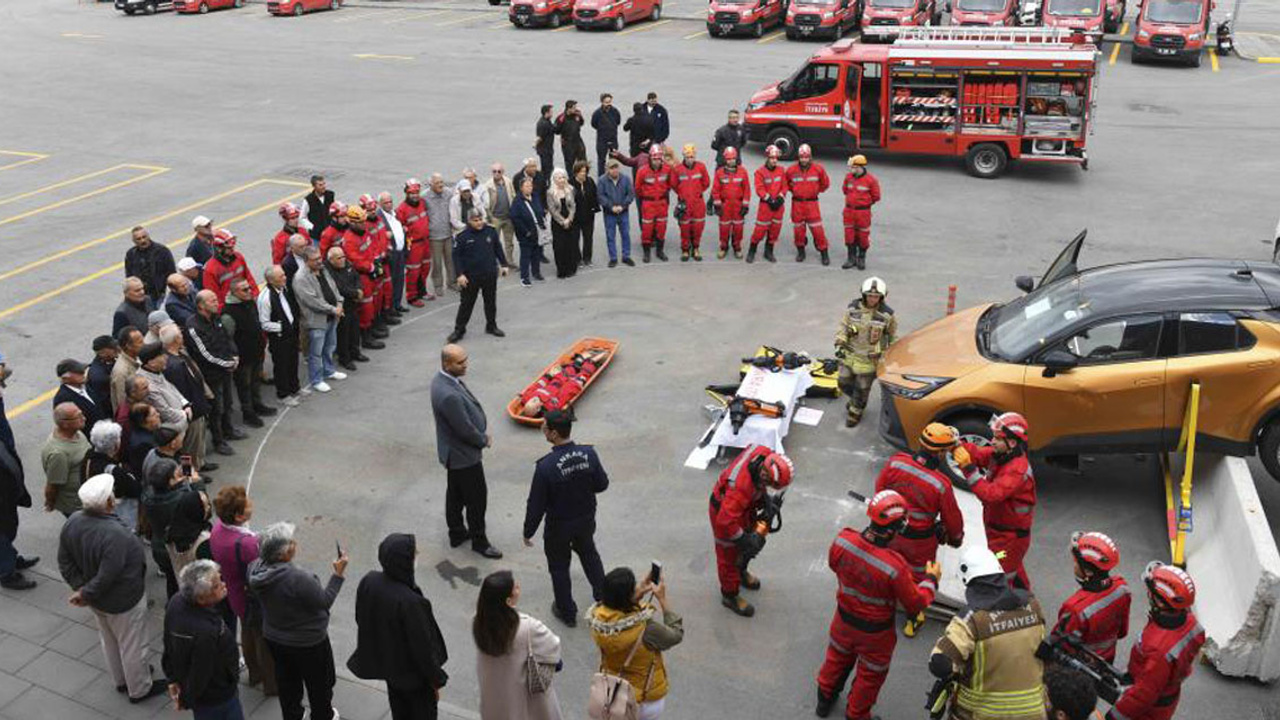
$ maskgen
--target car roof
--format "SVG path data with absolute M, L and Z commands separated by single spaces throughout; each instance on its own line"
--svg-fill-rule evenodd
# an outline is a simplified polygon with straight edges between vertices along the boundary
M 1125 313 L 1206 310 L 1264 310 L 1280 305 L 1280 266 L 1263 263 L 1247 263 L 1241 260 L 1193 258 L 1124 263 L 1088 269 L 1075 276 L 1081 282 L 1083 298 L 1087 299 L 1094 315 L 1112 315 Z

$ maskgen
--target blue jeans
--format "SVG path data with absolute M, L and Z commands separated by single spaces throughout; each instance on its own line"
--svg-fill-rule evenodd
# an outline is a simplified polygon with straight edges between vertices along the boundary
M 630 259 L 629 210 L 624 210 L 621 214 L 615 215 L 608 213 L 604 213 L 604 223 L 608 253 L 611 261 L 618 261 L 615 245 L 615 232 L 620 233 L 621 237 L 622 259 Z
M 540 261 L 540 249 L 537 243 L 520 243 L 520 274 L 522 282 L 527 282 L 534 278 L 541 278 Z
M 406 266 L 407 250 L 393 250 L 389 251 L 390 268 L 392 283 L 392 306 L 396 309 L 403 309 L 403 304 Z
M 234 696 L 220 705 L 193 708 L 192 712 L 195 720 L 244 720 L 243 710 L 238 696 Z
M 330 318 L 325 329 L 308 329 L 309 339 L 308 359 L 309 379 L 312 386 L 316 385 L 335 372 L 334 355 L 337 339 L 337 322 Z

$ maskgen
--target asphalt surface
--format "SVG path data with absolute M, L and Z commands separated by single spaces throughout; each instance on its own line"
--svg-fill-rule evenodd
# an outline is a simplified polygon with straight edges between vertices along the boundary
M 867 490 L 889 450 L 870 425 L 846 431 L 838 402 L 815 401 L 826 414 L 817 428 L 797 427 L 786 443 L 801 473 L 786 508 L 786 526 L 754 567 L 766 583 L 749 622 L 719 608 L 705 500 L 715 475 L 681 467 L 704 427 L 702 385 L 734 379 L 739 358 L 763 343 L 826 354 L 842 308 L 870 272 L 886 279 L 904 331 L 942 315 L 948 284 L 958 285 L 960 306 L 1013 297 L 1013 275 L 1038 274 L 1080 228 L 1090 229 L 1083 265 L 1165 256 L 1269 257 L 1276 218 L 1275 159 L 1280 153 L 1280 68 L 1230 58 L 1196 69 L 1128 64 L 1128 48 L 1103 47 L 1101 90 L 1089 172 L 1059 167 L 1018 167 L 997 182 L 969 178 L 955 159 L 870 156 L 886 196 L 876 211 L 868 274 L 794 263 L 787 227 L 776 265 L 715 261 L 605 269 L 602 228 L 597 230 L 596 268 L 525 291 L 507 277 L 498 296 L 505 340 L 486 337 L 472 320 L 470 384 L 487 407 L 495 447 L 487 454 L 490 536 L 508 557 L 493 563 L 445 544 L 443 474 L 436 462 L 426 387 L 452 320 L 455 294 L 416 312 L 361 372 L 240 443 L 216 483 L 251 482 L 258 528 L 281 518 L 300 523 L 301 563 L 323 572 L 336 537 L 352 552 L 351 580 L 335 608 L 332 630 L 340 671 L 354 641 L 354 578 L 376 564 L 376 544 L 388 531 L 415 531 L 421 551 L 419 579 L 436 606 L 451 652 L 445 701 L 463 718 L 478 706 L 469 625 L 479 577 L 501 567 L 515 570 L 524 588 L 522 608 L 546 621 L 565 638 L 566 669 L 557 679 L 563 708 L 577 717 L 597 658 L 585 627 L 569 631 L 550 617 L 550 589 L 541 550 L 520 548 L 519 530 L 532 463 L 546 448 L 539 434 L 502 418 L 506 401 L 563 348 L 585 333 L 620 339 L 619 357 L 580 405 L 579 439 L 597 444 L 614 483 L 601 502 L 598 541 L 607 566 L 665 561 L 673 605 L 686 616 L 687 641 L 672 652 L 668 717 L 807 717 L 835 598 L 825 550 L 839 527 L 862 522 L 845 489 Z M 261 5 L 202 16 L 125 17 L 108 7 L 11 0 L 0 6 L 0 54 L 5 100 L 0 105 L 0 347 L 16 372 L 4 394 L 34 491 L 40 489 L 39 446 L 47 435 L 54 363 L 65 355 L 89 359 L 88 339 L 109 329 L 131 225 L 145 223 L 155 238 L 185 246 L 191 216 L 203 213 L 235 229 L 257 277 L 267 261 L 277 202 L 302 193 L 309 174 L 322 171 L 344 201 L 438 171 L 455 180 L 464 166 L 515 165 L 529 154 L 538 104 L 576 97 L 589 113 L 599 92 L 611 91 L 624 109 L 654 89 L 671 112 L 674 142 L 706 145 L 729 107 L 741 107 L 756 88 L 791 73 L 816 46 L 775 39 L 710 40 L 696 21 L 633 24 L 627 34 L 514 30 L 502 9 L 475 11 L 476 0 L 449 10 L 351 8 L 297 18 L 270 18 Z M 1029 567 L 1039 594 L 1053 608 L 1072 590 L 1066 541 L 1075 528 L 1103 529 L 1119 541 L 1130 579 L 1152 558 L 1166 558 L 1161 490 L 1148 459 L 1121 457 L 1087 462 L 1079 476 L 1040 470 L 1041 505 Z M 1221 678 L 1201 667 L 1187 684 L 1180 718 L 1259 717 L 1275 689 Z M 929 682 L 924 669 L 934 624 L 923 638 L 902 640 L 878 709 L 886 717 L 918 717 Z M 19 546 L 52 559 L 61 518 L 25 513 Z M 1257 475 L 1273 530 L 1280 528 L 1280 484 Z M 833 191 L 822 200 L 827 229 L 838 245 L 840 199 Z M 344 717 L 381 715 L 338 695 Z M 819 155 L 835 178 L 843 175 L 842 157 Z M 574 569 L 579 606 L 590 602 L 584 578 Z M 714 224 L 703 237 L 704 257 L 714 255 Z M 276 717 L 277 705 L 265 702 L 253 717 Z M 744 153 L 751 170 L 761 162 L 760 146 Z

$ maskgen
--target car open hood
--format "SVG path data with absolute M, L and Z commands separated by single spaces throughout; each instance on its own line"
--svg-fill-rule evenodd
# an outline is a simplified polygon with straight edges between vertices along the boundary
M 984 304 L 943 318 L 903 337 L 890 346 L 884 357 L 883 370 L 885 374 L 930 376 L 956 378 L 978 370 L 990 363 L 977 349 L 975 334 L 977 320 L 991 304 Z

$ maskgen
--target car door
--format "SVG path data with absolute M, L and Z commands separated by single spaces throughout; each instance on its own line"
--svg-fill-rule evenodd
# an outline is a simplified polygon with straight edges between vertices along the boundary
M 1041 287 L 1062 278 L 1078 274 L 1078 257 L 1087 234 L 1087 229 L 1080 232 L 1060 253 L 1050 265 L 1036 287 Z
M 1164 418 L 1164 388 L 1167 360 L 1160 356 L 1160 340 L 1164 324 L 1161 314 L 1140 314 L 1099 320 L 1082 329 L 1074 330 L 1032 357 L 1024 376 L 1024 406 L 1036 447 L 1063 454 L 1152 451 L 1160 447 Z M 1055 372 L 1046 368 L 1046 355 L 1065 352 L 1076 366 Z

